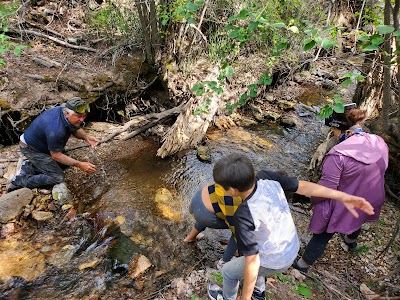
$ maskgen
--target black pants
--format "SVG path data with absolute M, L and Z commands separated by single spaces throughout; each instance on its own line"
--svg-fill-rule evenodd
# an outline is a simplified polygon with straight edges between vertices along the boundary
M 305 262 L 309 265 L 313 265 L 316 260 L 322 256 L 325 250 L 326 246 L 329 241 L 333 236 L 336 233 L 330 233 L 324 232 L 320 234 L 313 234 L 313 236 L 310 241 L 307 245 L 305 249 L 304 253 L 302 257 Z M 361 228 L 350 234 L 346 235 L 349 239 L 353 240 L 357 239 L 357 238 L 361 232 Z

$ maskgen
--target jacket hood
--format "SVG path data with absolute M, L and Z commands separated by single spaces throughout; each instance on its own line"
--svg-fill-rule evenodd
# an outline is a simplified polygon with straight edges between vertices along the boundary
M 333 155 L 336 153 L 346 156 L 350 157 L 360 162 L 367 164 L 371 164 L 376 163 L 379 159 L 383 158 L 385 163 L 386 167 L 388 166 L 388 148 L 386 144 L 382 138 L 376 135 L 363 132 L 364 133 L 355 134 L 349 138 L 333 147 L 328 153 Z

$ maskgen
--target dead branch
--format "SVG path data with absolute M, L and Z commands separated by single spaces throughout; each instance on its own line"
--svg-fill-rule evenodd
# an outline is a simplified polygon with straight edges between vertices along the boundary
M 56 67 L 60 67 L 63 65 L 55 61 L 45 57 L 34 57 L 32 60 L 37 63 L 49 68 Z
M 56 31 L 49 28 L 45 27 L 40 24 L 31 21 L 25 20 L 23 21 L 30 25 L 34 27 L 38 28 L 44 31 L 46 31 L 50 33 L 63 39 L 65 39 L 65 37 L 63 35 Z
M 93 48 L 81 46 L 74 45 L 63 41 L 57 38 L 44 34 L 43 33 L 30 30 L 14 30 L 15 33 L 21 34 L 33 35 L 41 37 L 46 38 L 66 47 L 67 47 L 79 50 L 83 50 L 97 53 L 97 50 Z M 9 31 L 12 32 L 14 32 L 13 31 Z
M 0 163 L 17 162 L 19 161 L 19 158 L 10 158 L 8 159 L 0 159 Z
M 26 77 L 41 81 L 46 82 L 50 82 L 55 81 L 52 77 L 39 75 L 37 74 L 27 74 L 24 76 L 28 76 Z
M 152 127 L 162 120 L 170 116 L 178 114 L 181 110 L 184 104 L 181 105 L 165 111 L 158 113 L 153 113 L 142 116 L 136 116 L 126 123 L 125 123 L 123 127 L 115 131 L 106 137 L 102 139 L 99 143 L 99 145 L 108 142 L 118 135 L 128 130 L 133 127 L 138 129 L 133 131 L 123 138 L 123 141 L 133 137 L 138 134 Z M 89 146 L 88 144 L 82 144 L 66 149 L 66 152 Z

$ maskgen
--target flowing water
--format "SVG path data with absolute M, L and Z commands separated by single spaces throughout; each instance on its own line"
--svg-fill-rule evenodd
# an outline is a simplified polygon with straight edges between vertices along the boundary
M 107 190 L 97 202 L 97 214 L 71 223 L 71 234 L 77 237 L 68 241 L 72 253 L 68 258 L 62 257 L 59 263 L 52 262 L 58 267 L 48 268 L 44 274 L 32 282 L 12 280 L 0 295 L 0 299 L 78 299 L 90 295 L 102 295 L 100 299 L 152 299 L 148 295 L 160 288 L 162 283 L 185 274 L 192 268 L 219 259 L 223 250 L 223 241 L 230 235 L 224 230 L 207 230 L 205 239 L 197 243 L 185 244 L 181 241 L 191 228 L 193 221 L 188 209 L 191 197 L 195 191 L 208 183 L 212 182 L 212 169 L 215 162 L 228 153 L 237 152 L 247 155 L 253 162 L 256 170 L 266 169 L 283 171 L 288 175 L 303 179 L 307 178 L 306 172 L 311 155 L 326 133 L 323 129 L 322 122 L 316 120 L 314 116 L 306 114 L 302 117 L 295 117 L 297 126 L 291 129 L 265 124 L 247 128 L 237 127 L 224 131 L 210 131 L 207 135 L 207 143 L 212 157 L 211 162 L 200 162 L 195 149 L 171 158 L 163 159 L 156 157 L 157 143 L 151 143 L 134 157 L 127 148 L 125 155 L 120 153 L 112 163 L 114 176 L 108 176 Z M 146 274 L 142 289 L 140 281 L 130 279 L 127 275 L 127 264 L 122 257 L 132 253 L 141 253 L 149 259 L 153 266 Z M 47 235 L 45 228 L 41 228 L 41 235 L 34 237 L 36 243 L 41 243 L 42 247 L 52 239 L 61 239 L 67 234 L 55 230 Z M 169 202 L 161 205 L 154 200 L 156 194 L 162 188 L 168 190 L 171 196 Z M 104 219 L 115 219 L 122 216 L 125 221 L 117 231 L 113 231 L 104 223 Z M 92 267 L 83 269 L 82 264 L 93 263 Z

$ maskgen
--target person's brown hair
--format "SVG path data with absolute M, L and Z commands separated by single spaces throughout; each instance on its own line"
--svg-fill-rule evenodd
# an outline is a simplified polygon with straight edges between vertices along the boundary
M 366 117 L 366 111 L 359 109 L 351 109 L 345 112 L 347 121 L 350 126 L 354 126 L 354 125 L 359 123 L 363 121 Z
M 366 112 L 363 110 L 355 108 L 352 109 L 348 109 L 347 111 L 346 109 L 344 113 L 338 113 L 334 114 L 334 119 L 338 120 L 339 121 L 344 123 L 342 124 L 347 124 L 348 128 L 349 128 L 363 121 L 366 117 Z

